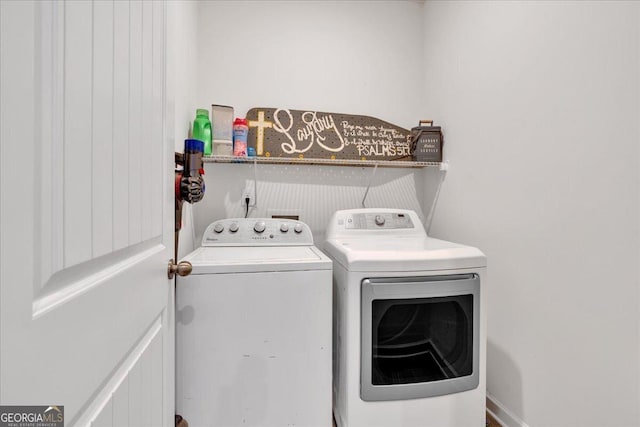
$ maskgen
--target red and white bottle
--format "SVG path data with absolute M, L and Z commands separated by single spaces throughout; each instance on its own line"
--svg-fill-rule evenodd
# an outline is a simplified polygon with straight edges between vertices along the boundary
M 236 118 L 233 125 L 233 155 L 238 156 L 247 157 L 247 147 L 248 127 L 248 123 L 246 119 Z

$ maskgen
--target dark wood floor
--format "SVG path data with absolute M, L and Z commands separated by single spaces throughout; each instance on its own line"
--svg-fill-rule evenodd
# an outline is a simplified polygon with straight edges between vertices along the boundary
M 486 427 L 501 427 L 503 426 L 494 419 L 488 412 L 486 415 Z

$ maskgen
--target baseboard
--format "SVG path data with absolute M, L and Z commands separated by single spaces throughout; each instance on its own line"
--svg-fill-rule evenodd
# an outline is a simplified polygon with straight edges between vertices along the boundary
M 525 422 L 515 415 L 510 411 L 503 405 L 487 392 L 486 402 L 486 406 L 487 410 L 502 426 L 507 427 L 529 427 Z

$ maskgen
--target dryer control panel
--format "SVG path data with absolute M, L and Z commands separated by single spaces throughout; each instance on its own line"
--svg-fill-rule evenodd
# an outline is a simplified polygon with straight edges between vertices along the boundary
M 203 236 L 202 246 L 308 246 L 313 245 L 313 237 L 309 226 L 301 221 L 266 218 L 233 218 L 215 221 L 208 226 Z
M 414 226 L 410 216 L 404 213 L 378 212 L 373 212 L 369 213 L 356 213 L 348 214 L 344 220 L 344 225 L 346 229 L 400 229 L 413 228 Z
M 327 227 L 326 240 L 357 237 L 379 237 L 383 235 L 389 237 L 427 237 L 421 219 L 415 211 L 404 209 L 374 208 L 363 208 L 338 211 L 334 213 Z

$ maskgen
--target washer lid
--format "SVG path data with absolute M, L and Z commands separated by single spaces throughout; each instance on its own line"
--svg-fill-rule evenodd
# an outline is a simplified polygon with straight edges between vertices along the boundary
M 313 246 L 278 246 L 274 247 L 200 247 L 183 259 L 190 262 L 193 266 L 192 275 L 220 273 L 266 272 L 314 270 L 330 270 L 332 266 L 331 261 L 320 250 Z
M 431 238 L 408 238 L 379 239 L 366 238 L 338 239 L 327 240 L 325 250 L 328 254 L 349 271 L 427 271 L 486 267 L 486 257 L 479 249 L 450 242 Z

